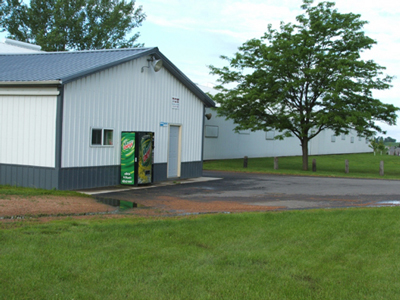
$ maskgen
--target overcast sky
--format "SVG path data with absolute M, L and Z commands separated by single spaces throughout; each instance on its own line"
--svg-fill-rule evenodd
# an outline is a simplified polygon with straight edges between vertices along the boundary
M 232 56 L 236 52 L 238 47 L 251 38 L 260 38 L 267 29 L 268 24 L 272 24 L 274 28 L 278 29 L 280 21 L 289 22 L 295 22 L 295 17 L 303 12 L 301 0 L 206 0 L 198 1 L 176 0 L 137 0 L 137 5 L 142 5 L 144 11 L 147 15 L 147 19 L 139 29 L 141 36 L 138 40 L 148 47 L 155 46 L 165 55 L 183 72 L 193 81 L 198 84 L 211 86 L 216 83 L 216 78 L 209 75 L 208 65 L 222 66 L 226 63 L 218 57 L 222 55 Z M 390 90 L 373 93 L 383 102 L 400 106 L 400 6 L 397 0 L 380 0 L 339 0 L 334 1 L 339 12 L 361 14 L 361 19 L 369 22 L 364 28 L 367 35 L 379 42 L 373 48 L 365 53 L 363 57 L 374 60 L 379 64 L 387 68 L 386 73 L 399 77 L 392 82 L 393 86 Z M 389 136 L 395 137 L 400 142 L 400 126 L 383 126 Z

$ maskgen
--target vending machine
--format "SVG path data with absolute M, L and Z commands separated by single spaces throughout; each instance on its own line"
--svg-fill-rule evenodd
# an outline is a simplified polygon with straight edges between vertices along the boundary
M 154 136 L 154 132 L 125 132 L 121 132 L 121 184 L 130 185 L 138 185 L 149 184 L 153 182 L 153 168 Z

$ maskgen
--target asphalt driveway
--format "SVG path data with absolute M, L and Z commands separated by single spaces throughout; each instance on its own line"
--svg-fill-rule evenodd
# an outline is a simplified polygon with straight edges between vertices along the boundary
M 137 203 L 154 205 L 156 199 L 163 199 L 165 204 L 166 199 L 188 203 L 205 204 L 214 202 L 225 203 L 227 207 L 233 204 L 239 204 L 254 208 L 261 207 L 270 207 L 274 209 L 295 209 L 328 208 L 395 205 L 400 205 L 400 181 L 390 180 L 360 179 L 289 176 L 230 172 L 210 171 L 204 171 L 203 176 L 207 178 L 221 178 L 217 180 L 203 181 L 184 184 L 185 180 L 172 182 L 170 184 L 153 187 L 101 194 L 96 196 L 123 200 Z

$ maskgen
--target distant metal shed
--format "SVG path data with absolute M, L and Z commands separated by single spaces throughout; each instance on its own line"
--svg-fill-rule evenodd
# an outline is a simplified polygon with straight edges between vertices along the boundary
M 62 189 L 80 189 L 115 185 L 120 183 L 120 132 L 125 131 L 150 131 L 155 133 L 154 182 L 176 177 L 181 178 L 197 177 L 202 175 L 202 148 L 205 107 L 214 107 L 214 102 L 156 48 L 134 48 L 128 49 L 67 52 L 43 52 L 32 54 L 0 54 L 0 159 L 0 184 Z M 111 132 L 113 137 L 109 144 L 93 145 L 92 134 L 94 129 Z M 163 61 L 163 68 L 157 73 L 150 67 L 151 59 Z M 177 143 L 178 155 L 172 159 L 168 150 L 171 143 Z M 177 174 L 169 174 L 168 164 L 177 163 Z
M 40 52 L 41 50 L 41 46 L 36 45 L 24 42 L 14 40 L 6 38 L 4 38 L 4 39 L 0 41 L 0 53 L 6 53 L 10 54 L 10 53 L 14 54 L 17 53 L 25 53 Z

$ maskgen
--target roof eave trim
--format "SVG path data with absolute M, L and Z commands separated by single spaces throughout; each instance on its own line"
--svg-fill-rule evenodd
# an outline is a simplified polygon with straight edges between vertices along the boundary
M 34 85 L 53 85 L 57 86 L 62 84 L 63 82 L 60 80 L 46 80 L 42 81 L 0 81 L 0 86 L 9 86 Z

